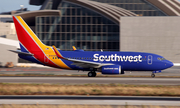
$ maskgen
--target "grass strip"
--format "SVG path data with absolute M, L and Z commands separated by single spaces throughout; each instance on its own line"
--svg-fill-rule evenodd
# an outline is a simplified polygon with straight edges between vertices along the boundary
M 0 83 L 0 95 L 103 95 L 122 96 L 174 96 L 179 97 L 180 95 L 180 86 L 170 86 L 154 85 L 156 86 L 148 85 L 135 85 L 115 84 L 91 84 L 75 85 L 49 84 L 23 84 L 5 83 Z

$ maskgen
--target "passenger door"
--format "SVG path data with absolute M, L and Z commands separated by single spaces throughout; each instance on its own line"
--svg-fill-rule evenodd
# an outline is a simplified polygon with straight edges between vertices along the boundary
M 147 61 L 148 65 L 152 65 L 153 60 L 153 56 L 152 55 L 148 55 L 148 57 Z

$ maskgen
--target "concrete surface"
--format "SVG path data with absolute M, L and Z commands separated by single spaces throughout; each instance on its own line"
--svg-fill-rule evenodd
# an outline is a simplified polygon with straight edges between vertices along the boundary
M 121 96 L 0 96 L 0 104 L 60 104 L 67 105 L 65 104 L 85 105 L 155 105 L 172 106 L 180 106 L 180 98 L 174 97 L 147 97 L 129 96 L 125 97 Z

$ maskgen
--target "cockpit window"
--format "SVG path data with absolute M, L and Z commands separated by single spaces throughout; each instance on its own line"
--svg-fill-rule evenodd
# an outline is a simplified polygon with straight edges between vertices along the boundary
M 163 60 L 167 60 L 164 58 L 159 58 L 161 57 L 157 58 L 158 60 L 162 61 Z

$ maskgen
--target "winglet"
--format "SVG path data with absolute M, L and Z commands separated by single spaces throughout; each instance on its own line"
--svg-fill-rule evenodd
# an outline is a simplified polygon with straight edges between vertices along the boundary
M 75 46 L 72 46 L 74 51 L 77 50 Z
M 59 52 L 55 46 L 54 45 L 52 46 L 54 51 L 58 58 L 65 59 Z

